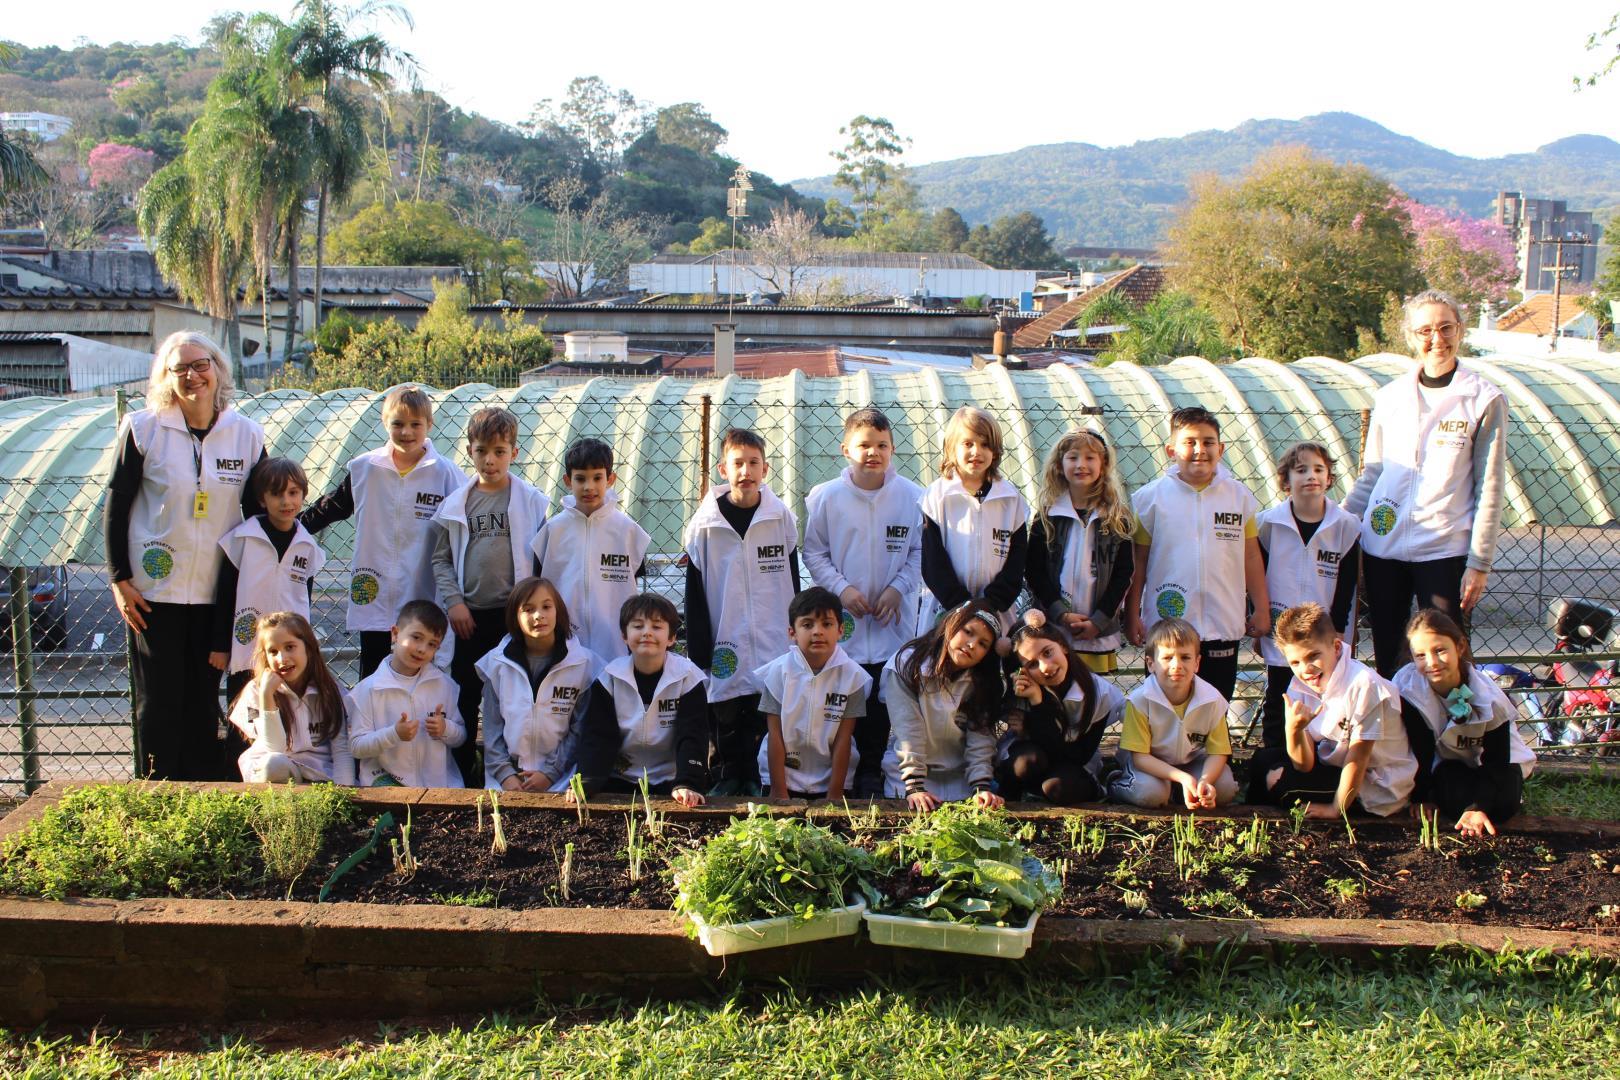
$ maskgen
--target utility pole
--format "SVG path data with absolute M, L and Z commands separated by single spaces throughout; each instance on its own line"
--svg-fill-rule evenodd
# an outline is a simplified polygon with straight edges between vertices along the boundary
M 1529 242 L 1544 245 L 1550 244 L 1555 246 L 1554 266 L 1541 266 L 1541 273 L 1553 273 L 1553 305 L 1549 352 L 1556 352 L 1561 331 L 1561 283 L 1567 273 L 1581 271 L 1583 263 L 1579 261 L 1568 265 L 1564 264 L 1564 249 L 1566 245 L 1576 249 L 1591 246 L 1590 238 L 1584 233 L 1570 231 L 1556 237 L 1537 239 Z

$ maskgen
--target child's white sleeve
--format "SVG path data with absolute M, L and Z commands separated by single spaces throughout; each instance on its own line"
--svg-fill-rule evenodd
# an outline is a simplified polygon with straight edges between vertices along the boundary
M 442 695 L 442 703 L 445 713 L 446 731 L 442 741 L 445 746 L 451 748 L 459 747 L 466 741 L 467 733 L 465 722 L 460 714 L 455 684 L 451 682 Z
M 252 679 L 235 700 L 228 717 L 229 722 L 239 730 L 249 742 L 258 741 L 259 727 L 257 722 L 258 708 L 250 703 L 255 700 L 254 696 L 258 679 Z
M 825 498 L 818 498 L 808 511 L 803 548 L 803 560 L 814 584 L 840 596 L 850 583 L 834 564 L 831 555 L 828 534 L 828 516 Z
M 379 715 L 378 694 L 366 692 L 362 686 L 358 695 L 351 697 L 348 710 L 350 734 L 349 746 L 352 756 L 357 759 L 372 759 L 399 745 L 400 741 L 394 721 L 398 719 Z
M 350 747 L 347 718 L 352 714 L 352 702 L 348 693 L 341 693 L 342 706 L 346 722 L 340 723 L 331 743 L 331 752 L 333 768 L 332 776 L 334 784 L 351 787 L 357 786 L 357 769 Z

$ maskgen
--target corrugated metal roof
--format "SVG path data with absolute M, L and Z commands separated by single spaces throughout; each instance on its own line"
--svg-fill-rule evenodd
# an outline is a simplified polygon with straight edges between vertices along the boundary
M 808 263 L 815 265 L 857 268 L 887 268 L 916 269 L 924 259 L 928 268 L 935 270 L 989 270 L 994 268 L 974 257 L 961 253 L 923 252 L 917 253 L 889 252 L 830 251 L 811 258 Z M 650 259 L 647 263 L 669 265 L 701 265 L 711 263 L 728 263 L 734 258 L 738 264 L 749 264 L 755 255 L 749 249 L 723 249 L 716 252 L 700 255 L 661 254 Z
M 486 404 L 505 404 L 522 421 L 519 474 L 559 497 L 562 453 L 573 440 L 590 434 L 617 448 L 622 504 L 653 536 L 656 551 L 673 551 L 700 492 L 700 401 L 712 397 L 712 436 L 735 424 L 759 428 L 768 440 L 772 484 L 798 507 L 809 487 L 838 473 L 842 418 L 852 408 L 875 403 L 896 422 L 896 467 L 922 482 L 936 475 L 942 427 L 958 405 L 978 403 L 1003 419 L 1008 448 L 1005 473 L 1031 496 L 1045 451 L 1091 406 L 1100 406 L 1129 488 L 1151 480 L 1162 467 L 1167 415 L 1174 406 L 1201 402 L 1222 417 L 1229 468 L 1267 505 L 1276 499 L 1273 462 L 1288 445 L 1303 438 L 1324 441 L 1342 463 L 1336 494 L 1341 495 L 1355 470 L 1361 410 L 1370 407 L 1375 389 L 1413 364 L 1409 358 L 1384 354 L 1349 363 L 1316 357 L 1285 365 L 1257 357 L 1224 366 L 1186 357 L 1161 367 L 1056 365 L 1040 371 L 903 366 L 908 358 L 900 350 L 848 350 L 849 375 L 822 378 L 795 370 L 777 379 L 597 378 L 561 385 L 546 380 L 500 391 L 480 384 L 434 392 L 441 450 L 463 461 L 458 429 L 472 411 Z M 1512 408 L 1506 525 L 1606 525 L 1620 520 L 1620 469 L 1613 464 L 1620 425 L 1620 358 L 1549 359 L 1543 356 L 1498 355 L 1469 361 L 1501 387 Z M 0 406 L 0 564 L 101 560 L 100 507 L 113 456 L 115 429 L 112 400 L 24 398 Z M 353 389 L 319 395 L 284 390 L 242 400 L 240 409 L 266 426 L 270 451 L 301 458 L 316 493 L 326 491 L 350 457 L 379 443 L 381 392 Z M 322 539 L 339 558 L 348 553 L 348 526 L 336 526 Z

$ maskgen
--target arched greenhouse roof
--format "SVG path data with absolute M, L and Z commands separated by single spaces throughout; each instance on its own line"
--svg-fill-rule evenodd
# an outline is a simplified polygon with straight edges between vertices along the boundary
M 1306 438 L 1325 443 L 1340 463 L 1335 494 L 1342 495 L 1357 466 L 1363 418 L 1378 387 L 1413 364 L 1410 358 L 1382 353 L 1350 363 L 1316 357 L 1285 364 L 1257 357 L 1222 366 L 1189 356 L 1163 366 L 1052 367 L 1037 371 L 947 369 L 808 378 L 797 372 L 774 380 L 597 378 L 571 383 L 537 382 L 503 390 L 476 384 L 434 393 L 436 446 L 467 467 L 461 433 L 471 412 L 490 404 L 511 408 L 522 424 L 517 471 L 557 500 L 562 494 L 562 454 L 574 439 L 596 435 L 615 448 L 622 505 L 652 534 L 655 551 L 674 552 L 702 489 L 705 396 L 711 455 L 727 426 L 756 427 L 767 441 L 771 484 L 799 511 L 810 487 L 839 473 L 842 418 L 855 407 L 877 405 L 895 424 L 896 468 L 924 485 L 937 474 L 942 428 L 958 405 L 977 404 L 1001 419 L 1007 449 L 1002 471 L 1033 499 L 1044 454 L 1064 431 L 1080 423 L 1102 423 L 1118 450 L 1123 479 L 1131 490 L 1153 478 L 1162 465 L 1168 413 L 1179 405 L 1203 404 L 1222 418 L 1227 465 L 1267 506 L 1277 499 L 1273 463 L 1290 444 Z M 1503 389 L 1512 411 L 1506 525 L 1609 525 L 1620 507 L 1620 362 L 1607 357 L 1576 359 L 1496 355 L 1466 360 Z M 22 398 L 0 404 L 0 563 L 16 565 L 103 560 L 101 503 L 114 452 L 116 420 L 114 400 Z M 381 443 L 381 392 L 353 389 L 320 394 L 281 390 L 239 400 L 238 408 L 265 426 L 270 453 L 299 459 L 310 475 L 313 497 L 329 489 L 350 457 Z M 337 557 L 346 557 L 352 539 L 347 524 L 329 529 L 322 542 Z

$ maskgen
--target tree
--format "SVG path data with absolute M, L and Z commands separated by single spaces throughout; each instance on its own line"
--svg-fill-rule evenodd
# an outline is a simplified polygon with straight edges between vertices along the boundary
M 1599 69 L 1584 77 L 1575 76 L 1575 85 L 1577 89 L 1594 85 L 1603 78 L 1610 74 L 1620 62 L 1620 12 L 1611 17 L 1607 27 L 1589 34 L 1585 47 L 1588 52 L 1597 51 L 1612 50 L 1614 54 Z M 1612 38 L 1616 39 L 1612 46 L 1608 40 Z
M 657 110 L 652 129 L 662 144 L 683 147 L 705 156 L 714 155 L 729 136 L 727 130 L 716 122 L 702 105 L 692 102 L 685 102 Z
M 1580 299 L 1585 310 L 1592 314 L 1605 334 L 1614 334 L 1615 326 L 1611 304 L 1620 301 L 1620 246 L 1612 246 L 1600 270 L 1592 291 Z M 1620 222 L 1620 214 L 1611 215 L 1605 231 L 1614 229 Z
M 1017 214 L 998 218 L 988 226 L 981 225 L 972 230 L 961 250 L 988 264 L 1001 269 L 1062 269 L 1068 264 L 1054 248 L 1041 218 L 1028 210 Z
M 1419 269 L 1427 286 L 1447 292 L 1467 308 L 1473 309 L 1483 300 L 1497 301 L 1504 298 L 1518 277 L 1517 255 L 1513 239 L 1507 230 L 1490 222 L 1428 206 L 1411 199 L 1402 199 L 1401 205 L 1411 221 Z
M 592 160 L 609 172 L 617 171 L 623 151 L 649 126 L 647 106 L 627 90 L 611 88 L 602 78 L 593 75 L 574 78 L 569 84 L 566 96 L 558 103 L 545 98 L 534 106 L 529 117 L 520 127 L 529 134 L 559 135 L 576 140 Z M 675 123 L 693 119 L 701 107 L 694 106 L 679 113 Z
M 331 240 L 333 258 L 352 265 L 458 266 L 469 273 L 475 283 L 474 298 L 480 302 L 504 300 L 515 302 L 537 302 L 544 297 L 545 287 L 533 274 L 532 262 L 522 241 L 514 237 L 501 240 L 461 223 L 448 205 L 436 202 L 403 201 L 389 204 L 377 203 L 362 210 L 333 232 Z
M 1194 180 L 1191 200 L 1180 212 L 1169 234 L 1168 252 L 1176 283 L 1216 317 L 1226 339 L 1246 353 L 1290 360 L 1309 355 L 1348 356 L 1356 347 L 1359 330 L 1378 330 L 1388 297 L 1411 294 L 1422 282 L 1408 219 L 1390 185 L 1363 167 L 1334 165 L 1299 149 L 1285 149 L 1261 157 L 1246 176 L 1231 184 L 1211 175 Z
M 122 217 L 122 196 L 110 190 L 85 190 L 44 173 L 44 182 L 28 184 L 12 191 L 4 198 L 4 220 L 10 224 L 41 229 L 44 235 L 44 246 L 51 249 L 86 250 L 102 246 L 102 235 Z
M 90 186 L 96 189 L 109 188 L 122 194 L 135 192 L 156 169 L 157 155 L 141 148 L 115 143 L 101 143 L 91 150 L 87 159 Z
M 539 258 L 555 265 L 557 287 L 562 298 L 575 299 L 590 289 L 593 283 L 616 281 L 624 275 L 631 261 L 651 251 L 650 239 L 658 223 L 637 215 L 621 216 L 604 193 L 588 199 L 583 181 L 576 175 L 553 181 L 544 194 L 544 200 L 553 212 L 552 231 L 539 242 Z
M 900 160 L 910 139 L 898 135 L 892 123 L 885 118 L 861 114 L 839 129 L 839 134 L 849 139 L 842 149 L 829 153 L 840 163 L 834 178 L 835 185 L 849 191 L 853 202 L 859 209 L 859 220 L 863 222 L 877 202 L 879 194 L 900 174 Z
M 817 232 L 815 220 L 799 208 L 772 207 L 769 224 L 748 230 L 751 261 L 763 283 L 790 304 L 804 302 L 812 270 L 826 246 L 826 240 Z
M 686 253 L 697 255 L 709 254 L 726 249 L 732 245 L 734 230 L 729 220 L 715 217 L 703 219 L 698 235 L 686 244 Z M 747 232 L 736 234 L 736 245 L 747 246 Z
M 21 141 L 11 139 L 4 130 L 0 128 L 0 196 L 48 183 L 50 178 L 27 145 Z M 0 42 L 0 64 L 8 65 L 17 55 L 17 48 L 9 42 Z
M 969 238 L 969 229 L 960 214 L 953 207 L 945 207 L 934 213 L 931 224 L 933 238 L 932 249 L 939 252 L 957 252 L 963 248 Z
M 1139 310 L 1111 292 L 1098 302 L 1114 298 L 1126 309 L 1104 320 L 1122 323 L 1125 328 L 1115 334 L 1111 346 L 1101 354 L 1106 363 L 1125 361 L 1145 366 L 1159 365 L 1183 356 L 1200 356 L 1211 360 L 1232 358 L 1232 350 L 1223 340 L 1218 322 L 1187 293 L 1166 289 Z M 1082 318 L 1092 314 L 1089 307 Z
M 240 335 L 237 323 L 238 293 L 250 264 L 249 255 L 230 225 L 224 183 L 187 154 L 159 170 L 142 189 L 137 206 L 137 223 L 162 275 L 174 283 L 180 296 L 212 318 L 216 324 L 215 336 L 234 359 L 240 356 Z

